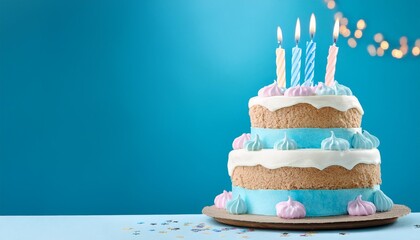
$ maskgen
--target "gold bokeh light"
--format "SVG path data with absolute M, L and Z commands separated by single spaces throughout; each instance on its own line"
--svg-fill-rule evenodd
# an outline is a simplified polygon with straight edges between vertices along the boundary
M 355 48 L 357 45 L 357 43 L 355 39 L 353 38 L 349 38 L 348 40 L 348 44 L 351 48 Z
M 341 25 L 339 28 L 340 33 L 343 34 L 347 29 L 348 28 L 344 25 Z
M 343 17 L 343 14 L 341 12 L 337 12 L 336 14 L 335 12 L 334 19 L 338 19 L 337 18 L 339 19 Z
M 357 28 L 361 30 L 362 30 L 366 28 L 366 22 L 362 19 L 360 19 L 357 23 Z
M 406 55 L 408 52 L 408 45 L 404 45 L 400 47 L 400 51 L 404 54 L 402 55 Z
M 400 43 L 400 45 L 407 45 L 408 40 L 407 37 L 403 36 L 402 36 L 399 41 Z
M 380 43 L 380 47 L 385 50 L 387 50 L 389 47 L 389 43 L 387 41 L 383 41 Z
M 330 9 L 334 9 L 336 4 L 335 5 L 335 1 L 334 0 L 330 0 L 329 2 L 328 0 L 327 7 Z
M 340 18 L 340 25 L 346 25 L 347 27 L 348 23 L 348 19 L 344 17 L 342 18 Z
M 403 55 L 402 51 L 401 51 L 397 49 L 393 49 L 392 52 L 392 56 L 398 59 L 400 59 L 404 56 Z
M 354 36 L 357 38 L 361 38 L 363 35 L 362 31 L 359 29 L 355 31 Z
M 416 46 L 412 49 L 412 53 L 414 56 L 418 56 L 420 53 L 420 47 Z
M 349 29 L 347 29 L 343 32 L 345 33 L 342 33 L 343 36 L 347 38 L 348 37 L 350 36 L 351 32 Z
M 381 48 L 377 48 L 377 56 L 378 56 L 382 57 L 384 54 L 384 50 Z
M 380 43 L 382 40 L 383 42 L 383 35 L 380 33 L 378 33 L 374 35 L 374 38 L 375 42 Z
M 374 45 L 370 44 L 371 45 L 368 45 L 367 49 L 370 56 L 376 56 L 376 49 Z

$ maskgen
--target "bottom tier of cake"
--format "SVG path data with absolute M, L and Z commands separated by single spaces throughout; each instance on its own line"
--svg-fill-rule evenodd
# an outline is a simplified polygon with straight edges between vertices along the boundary
M 380 189 L 379 185 L 376 185 L 372 188 L 359 188 L 347 189 L 325 190 L 318 190 L 314 189 L 308 190 L 254 190 L 232 185 L 232 190 L 233 200 L 240 194 L 240 198 L 244 200 L 248 210 L 248 214 L 267 215 L 276 215 L 276 204 L 282 201 L 287 201 L 289 196 L 304 205 L 306 209 L 306 217 L 313 217 L 343 215 L 347 214 L 347 209 L 348 203 L 356 198 L 357 196 L 362 195 L 363 200 L 373 202 L 375 192 Z

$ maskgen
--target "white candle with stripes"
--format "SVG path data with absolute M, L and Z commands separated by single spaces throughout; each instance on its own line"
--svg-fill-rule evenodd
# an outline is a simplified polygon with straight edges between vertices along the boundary
M 301 60 L 301 56 L 302 50 L 298 46 L 298 44 L 300 36 L 300 21 L 298 17 L 295 30 L 295 35 L 296 45 L 292 50 L 292 56 L 291 85 L 293 87 L 299 85 L 300 81 Z
M 337 38 L 338 40 L 339 26 L 339 19 L 336 19 L 335 26 L 334 24 L 333 39 L 334 43 L 330 46 L 327 61 L 326 73 L 325 78 L 325 85 L 328 86 L 333 86 L 335 81 L 334 77 L 336 69 L 337 56 L 339 48 L 336 46 Z
M 310 20 L 310 34 L 311 38 L 310 42 L 306 42 L 306 48 L 305 69 L 305 82 L 308 81 L 309 85 L 313 87 L 314 77 L 315 57 L 316 44 L 313 40 L 315 34 L 316 28 L 315 16 L 312 13 Z
M 285 88 L 286 86 L 285 67 L 285 50 L 281 47 L 282 41 L 282 32 L 280 27 L 277 27 L 277 31 L 278 47 L 276 50 L 276 66 L 277 82 L 279 87 L 281 87 Z

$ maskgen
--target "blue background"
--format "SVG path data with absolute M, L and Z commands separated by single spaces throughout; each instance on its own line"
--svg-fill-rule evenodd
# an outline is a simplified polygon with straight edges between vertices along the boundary
M 211 204 L 214 196 L 224 189 L 230 189 L 230 180 L 227 173 L 227 155 L 236 136 L 249 130 L 247 100 L 256 94 L 259 88 L 272 82 L 275 76 L 276 25 L 282 25 L 289 66 L 296 17 L 300 17 L 302 25 L 302 48 L 308 36 L 309 15 L 314 12 L 317 18 L 317 61 L 315 79 L 323 81 L 327 53 L 331 38 L 334 11 L 328 10 L 322 1 L 289 0 L 285 1 L 216 0 L 206 1 L 198 0 L 108 1 L 0 0 L 0 214 L 140 214 L 163 213 L 199 213 L 204 205 Z M 358 18 L 365 18 L 368 26 L 357 48 L 349 48 L 342 36 L 337 43 L 340 48 L 336 77 L 342 83 L 351 87 L 364 107 L 363 127 L 381 139 L 383 190 L 397 202 L 408 205 L 415 211 L 420 211 L 419 115 L 420 59 L 410 56 L 401 60 L 393 59 L 388 52 L 381 58 L 368 56 L 366 47 L 376 32 L 382 32 L 394 46 L 398 43 L 399 36 L 406 35 L 411 45 L 420 34 L 416 1 L 393 1 L 337 1 L 341 9 L 349 19 L 353 30 Z

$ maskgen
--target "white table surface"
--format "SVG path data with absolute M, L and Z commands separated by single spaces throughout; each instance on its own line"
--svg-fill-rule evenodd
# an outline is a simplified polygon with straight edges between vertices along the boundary
M 420 240 L 420 213 L 411 213 L 410 215 L 400 218 L 396 223 L 387 226 L 356 230 L 322 231 L 309 232 L 305 231 L 263 230 L 256 229 L 238 228 L 217 223 L 212 219 L 204 215 L 148 215 L 84 216 L 0 216 L 0 240 L 91 240 L 95 239 L 108 240 L 163 239 L 282 239 L 300 239 L 304 238 L 319 239 L 370 239 L 385 240 L 389 239 L 404 240 Z

